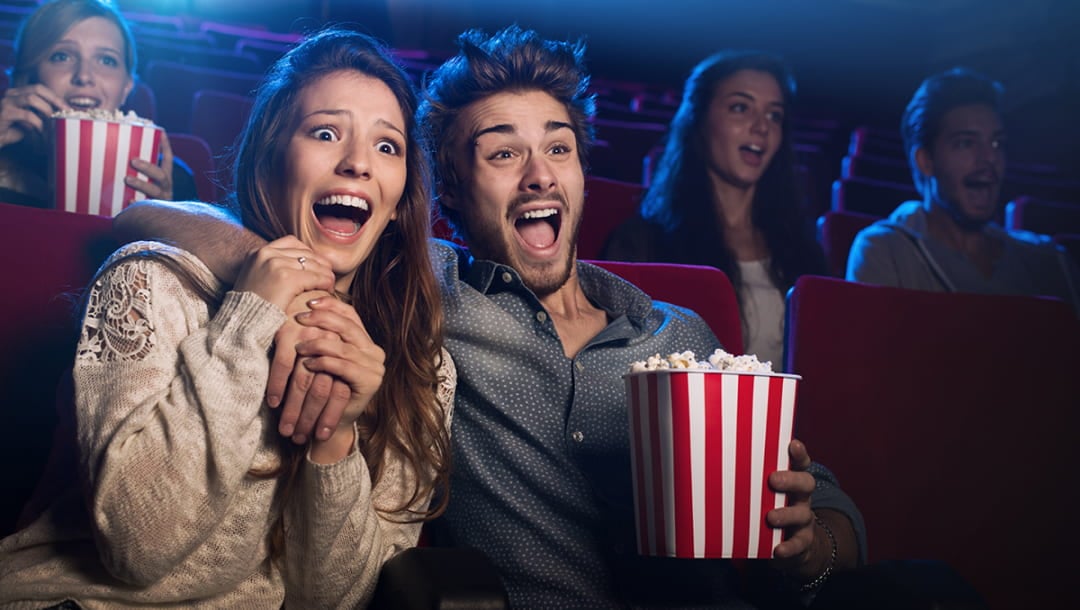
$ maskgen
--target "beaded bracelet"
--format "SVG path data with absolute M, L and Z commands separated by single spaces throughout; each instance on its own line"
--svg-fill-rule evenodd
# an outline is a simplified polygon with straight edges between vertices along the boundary
M 831 551 L 828 563 L 823 572 L 811 581 L 801 586 L 800 592 L 805 593 L 814 591 L 824 583 L 832 573 L 838 556 L 838 545 L 834 534 L 831 529 L 820 517 L 815 514 L 814 519 L 816 524 L 820 526 L 826 532 L 831 544 Z

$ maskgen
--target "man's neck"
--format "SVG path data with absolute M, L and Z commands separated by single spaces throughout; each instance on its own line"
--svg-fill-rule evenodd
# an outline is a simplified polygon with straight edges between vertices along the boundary
M 595 336 L 608 325 L 607 314 L 589 301 L 579 283 L 575 265 L 568 280 L 556 291 L 538 298 L 551 318 L 564 348 L 564 354 L 571 359 Z
M 993 267 L 1002 252 L 1003 245 L 984 231 L 984 225 L 966 226 L 961 224 L 939 205 L 924 202 L 924 207 L 927 211 L 927 232 L 936 241 L 960 253 L 971 262 L 987 277 L 992 276 Z

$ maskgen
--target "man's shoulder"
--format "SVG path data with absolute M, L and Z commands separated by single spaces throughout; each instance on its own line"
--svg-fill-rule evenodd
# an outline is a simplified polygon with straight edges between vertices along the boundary
M 1056 259 L 1063 248 L 1049 236 L 1021 230 L 1002 230 L 1003 234 L 1017 252 L 1030 259 L 1044 259 L 1048 261 Z
M 467 250 L 463 246 L 444 240 L 435 238 L 430 241 L 429 254 L 437 279 L 445 287 L 452 286 L 454 282 L 463 276 L 462 267 L 468 264 L 471 258 Z
M 907 242 L 914 238 L 922 238 L 921 223 L 921 210 L 920 203 L 916 201 L 908 201 L 897 207 L 888 217 L 879 219 L 867 226 L 857 233 L 854 240 L 853 247 L 862 248 L 877 246 L 885 246 L 899 242 Z

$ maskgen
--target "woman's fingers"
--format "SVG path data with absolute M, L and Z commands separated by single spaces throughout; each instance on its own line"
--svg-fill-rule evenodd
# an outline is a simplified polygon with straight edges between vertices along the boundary
M 323 297 L 309 302 L 310 311 L 297 314 L 295 318 L 297 322 L 305 326 L 323 329 L 337 334 L 347 343 L 359 346 L 375 345 L 355 310 L 352 306 L 331 297 Z
M 135 176 L 125 176 L 125 183 L 132 188 L 146 194 L 148 198 L 167 200 L 173 200 L 172 170 L 173 166 L 173 155 L 167 134 L 162 133 L 160 165 L 136 158 L 132 159 L 131 164 L 133 168 L 147 176 L 148 180 L 143 180 Z
M 254 292 L 266 300 L 285 310 L 297 295 L 310 290 L 333 290 L 335 276 L 329 264 L 297 241 L 298 247 L 289 241 L 276 240 L 256 251 L 247 258 L 234 285 L 235 290 Z

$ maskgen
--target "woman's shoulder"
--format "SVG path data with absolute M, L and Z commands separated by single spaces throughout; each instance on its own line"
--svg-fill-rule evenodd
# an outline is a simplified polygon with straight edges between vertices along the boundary
M 94 285 L 99 286 L 104 282 L 120 281 L 129 284 L 133 274 L 143 278 L 147 288 L 162 282 L 170 283 L 174 281 L 183 283 L 179 276 L 186 275 L 191 280 L 213 292 L 220 292 L 223 288 L 220 282 L 203 262 L 190 252 L 166 243 L 154 241 L 138 241 L 124 245 L 112 253 L 101 266 L 96 275 Z

